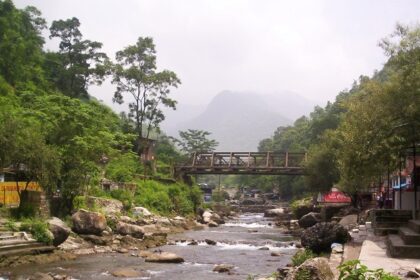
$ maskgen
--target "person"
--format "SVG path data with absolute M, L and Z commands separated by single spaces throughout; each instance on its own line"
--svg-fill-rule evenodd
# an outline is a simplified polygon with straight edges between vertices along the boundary
M 384 198 L 382 192 L 380 192 L 377 196 L 377 200 L 378 206 L 381 210 L 382 209 L 384 205 Z

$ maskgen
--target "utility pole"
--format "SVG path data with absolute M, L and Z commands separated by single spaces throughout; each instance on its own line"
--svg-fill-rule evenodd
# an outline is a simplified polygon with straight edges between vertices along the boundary
M 414 186 L 414 207 L 413 218 L 416 219 L 417 217 L 417 186 L 416 182 L 417 178 L 416 157 L 416 142 L 414 139 L 413 144 L 413 174 L 411 179 L 412 179 Z M 414 126 L 413 129 L 414 131 Z

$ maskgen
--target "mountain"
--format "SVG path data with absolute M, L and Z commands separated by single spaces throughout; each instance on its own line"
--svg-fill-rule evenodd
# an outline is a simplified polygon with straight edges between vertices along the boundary
M 223 91 L 213 98 L 206 108 L 199 108 L 195 106 L 189 106 L 185 105 L 178 107 L 177 111 L 168 113 L 162 128 L 169 135 L 177 137 L 179 130 L 194 129 L 206 130 L 212 133 L 211 138 L 215 139 L 219 142 L 218 151 L 256 151 L 259 142 L 263 139 L 271 136 L 276 128 L 280 126 L 292 124 L 293 120 L 301 116 L 310 112 L 313 108 L 313 103 L 294 93 L 288 92 L 274 93 L 263 95 L 251 92 L 241 92 Z

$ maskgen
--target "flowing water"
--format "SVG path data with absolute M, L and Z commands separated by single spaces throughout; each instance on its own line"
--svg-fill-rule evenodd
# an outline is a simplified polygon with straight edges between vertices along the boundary
M 253 214 L 247 213 L 216 228 L 210 228 L 198 231 L 190 231 L 179 234 L 170 235 L 168 239 L 175 245 L 166 245 L 158 248 L 150 249 L 172 252 L 184 258 L 185 262 L 181 264 L 169 264 L 147 263 L 141 258 L 125 254 L 105 254 L 82 256 L 75 260 L 44 265 L 37 265 L 18 268 L 14 273 L 26 277 L 37 271 L 44 272 L 50 272 L 68 275 L 75 279 L 115 279 L 110 273 L 113 269 L 122 268 L 130 268 L 147 272 L 150 276 L 130 279 L 227 279 L 246 279 L 248 275 L 259 276 L 268 276 L 278 268 L 287 264 L 296 249 L 291 243 L 292 237 L 280 233 L 279 229 L 272 226 L 269 219 L 264 218 L 262 214 Z M 217 273 L 212 271 L 216 264 L 229 264 L 234 266 L 233 274 Z M 216 241 L 216 245 L 208 245 L 204 240 L 207 239 Z M 280 252 L 282 256 L 271 256 L 271 252 Z M 198 241 L 198 245 L 187 245 L 192 240 Z

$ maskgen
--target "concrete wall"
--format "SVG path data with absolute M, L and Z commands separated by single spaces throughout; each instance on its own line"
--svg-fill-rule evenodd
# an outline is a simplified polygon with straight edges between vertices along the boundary
M 402 191 L 401 203 L 402 205 L 402 210 L 412 210 L 414 207 L 414 192 L 410 192 Z M 398 189 L 395 193 L 394 199 L 395 199 L 394 209 L 400 209 L 400 195 Z M 417 195 L 417 209 L 420 209 L 420 193 L 418 190 Z

